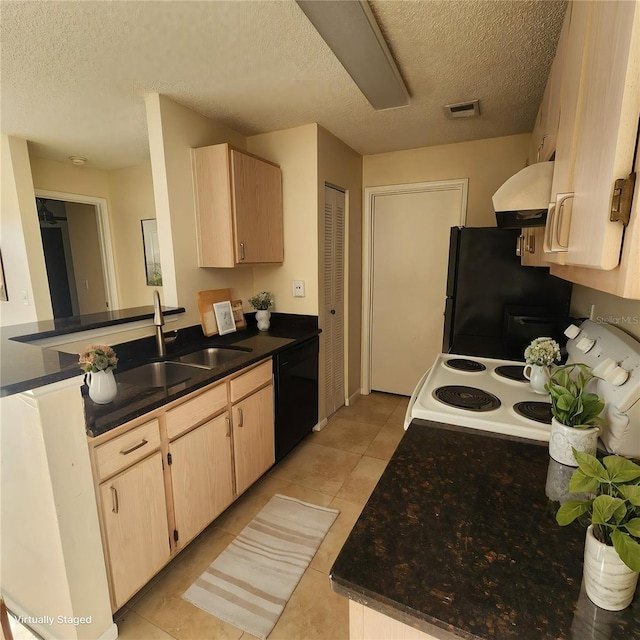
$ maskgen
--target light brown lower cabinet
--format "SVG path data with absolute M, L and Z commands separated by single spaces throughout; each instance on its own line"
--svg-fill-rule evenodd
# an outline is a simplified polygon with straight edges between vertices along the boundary
M 233 465 L 231 439 L 230 413 L 226 412 L 185 434 L 169 444 L 171 459 L 170 468 L 176 531 L 180 532 L 177 541 L 181 548 L 195 537 L 234 501 L 233 480 Z
M 252 484 L 274 463 L 275 453 L 273 431 L 273 419 L 274 411 L 272 387 L 266 387 L 249 396 L 232 407 L 234 440 L 235 475 L 238 494 L 242 493 Z
M 113 603 L 118 609 L 169 561 L 171 551 L 167 531 L 167 508 L 164 485 L 164 478 L 161 453 L 157 452 L 149 457 L 135 464 L 99 486 L 104 544 L 109 563 Z
M 164 566 L 274 464 L 274 413 L 272 363 L 270 358 L 90 440 L 89 444 L 113 612 L 121 607 Z
M 391 618 L 359 603 L 349 600 L 349 640 L 455 640 L 455 635 L 443 629 L 434 629 L 435 636 Z

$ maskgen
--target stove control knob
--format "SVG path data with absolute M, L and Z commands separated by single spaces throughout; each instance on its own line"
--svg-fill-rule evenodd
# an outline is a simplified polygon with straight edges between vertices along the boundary
M 577 337 L 581 332 L 581 331 L 576 325 L 572 324 L 565 329 L 564 333 L 568 338 L 573 339 Z
M 621 367 L 620 366 L 616 366 L 605 376 L 605 380 L 614 386 L 620 386 L 626 382 L 629 376 L 629 372 Z
M 586 353 L 595 345 L 595 340 L 591 339 L 587 337 L 582 337 L 576 344 L 577 348 L 584 353 Z
M 604 378 L 608 375 L 617 367 L 617 363 L 611 358 L 605 358 L 604 360 L 594 367 L 592 371 L 593 375 L 599 378 Z

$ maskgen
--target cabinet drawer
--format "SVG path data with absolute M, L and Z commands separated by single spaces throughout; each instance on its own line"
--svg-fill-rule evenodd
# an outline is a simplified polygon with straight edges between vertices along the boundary
M 175 438 L 188 429 L 223 409 L 227 407 L 227 393 L 225 384 L 222 383 L 214 387 L 170 410 L 166 414 L 166 419 L 167 433 L 170 441 Z
M 231 380 L 230 387 L 231 402 L 234 402 L 245 396 L 261 386 L 272 380 L 272 363 L 270 359 L 250 371 Z
M 154 419 L 119 436 L 97 447 L 95 451 L 96 470 L 98 478 L 102 480 L 122 470 L 148 455 L 160 447 L 159 421 Z

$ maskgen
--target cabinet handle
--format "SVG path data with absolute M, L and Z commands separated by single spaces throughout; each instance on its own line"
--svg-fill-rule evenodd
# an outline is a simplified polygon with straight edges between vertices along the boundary
M 119 510 L 118 496 L 116 488 L 114 486 L 110 486 L 110 491 L 111 489 L 113 508 L 112 506 L 112 511 L 114 514 L 118 514 Z
M 243 411 L 240 407 L 239 409 L 238 407 L 239 421 L 238 427 L 243 427 Z
M 527 237 L 526 251 L 529 253 L 535 254 L 535 235 L 531 234 Z
M 139 443 L 135 445 L 134 445 L 128 449 L 124 449 L 120 451 L 120 454 L 125 455 L 127 455 L 140 448 L 147 444 L 149 442 L 145 439 L 144 439 Z
M 517 257 L 522 257 L 523 253 L 524 242 L 525 238 L 524 235 L 520 235 L 517 239 L 516 244 L 516 252 L 515 252 Z
M 565 204 L 568 199 L 573 199 L 574 195 L 573 193 L 559 194 L 558 197 L 556 207 L 557 212 L 554 237 L 555 239 L 555 250 L 560 251 L 568 251 L 568 245 L 561 244 L 560 238 L 560 234 L 562 226 L 562 222 L 565 210 Z
M 227 430 L 226 437 L 231 437 L 231 422 L 229 416 L 226 416 L 225 418 L 227 425 Z
M 556 207 L 556 203 L 552 202 L 549 206 L 548 211 L 543 240 L 543 253 L 554 253 L 552 246 L 552 240 L 553 228 L 555 221 Z
M 245 260 L 245 243 L 240 243 L 240 258 L 241 260 Z

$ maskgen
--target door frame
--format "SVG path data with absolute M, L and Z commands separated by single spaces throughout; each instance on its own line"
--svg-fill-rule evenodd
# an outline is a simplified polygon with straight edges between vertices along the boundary
M 464 226 L 466 221 L 468 192 L 468 178 L 403 184 L 364 188 L 363 252 L 363 291 L 362 314 L 362 343 L 361 394 L 366 395 L 371 394 L 371 365 L 373 309 L 373 264 L 374 258 L 373 243 L 374 239 L 373 234 L 376 197 L 382 196 L 437 191 L 460 191 L 462 196 L 458 222 L 460 226 Z
M 38 189 L 34 189 L 35 197 L 95 206 L 98 237 L 103 268 L 103 273 L 105 292 L 110 311 L 120 309 L 115 268 L 110 222 L 108 212 L 107 199 L 98 197 Z

